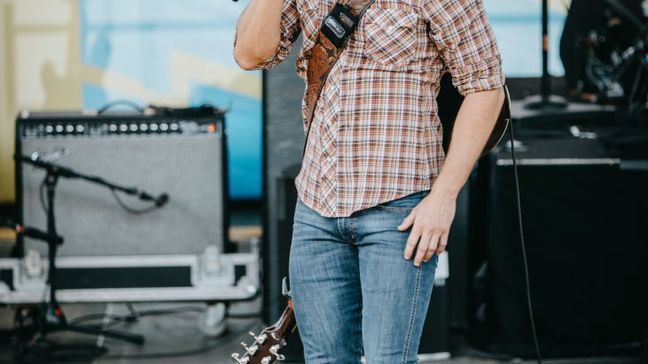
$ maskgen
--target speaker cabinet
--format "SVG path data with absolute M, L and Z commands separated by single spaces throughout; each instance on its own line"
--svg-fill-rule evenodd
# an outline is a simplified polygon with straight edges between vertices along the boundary
M 81 179 L 58 178 L 54 207 L 57 231 L 65 240 L 58 250 L 59 258 L 77 258 L 80 265 L 61 270 L 60 279 L 66 288 L 118 287 L 116 277 L 126 278 L 126 288 L 135 278 L 148 280 L 140 283 L 153 287 L 175 284 L 172 276 L 183 277 L 183 286 L 196 279 L 188 268 L 175 261 L 182 257 L 224 253 L 227 229 L 226 141 L 223 131 L 224 114 L 213 111 L 199 115 L 148 116 L 137 114 L 84 115 L 80 113 L 24 113 L 16 120 L 16 155 L 35 156 L 86 175 L 95 176 L 125 187 L 135 187 L 156 196 L 164 193 L 169 196 L 167 203 L 160 208 L 137 214 L 129 213 L 119 202 L 131 209 L 141 210 L 152 207 L 152 202 L 145 202 Z M 26 164 L 16 163 L 18 218 L 23 224 L 46 230 L 46 219 L 43 183 L 45 171 Z M 88 262 L 104 258 L 131 263 L 129 269 L 114 275 L 106 269 L 92 269 Z M 22 257 L 29 251 L 39 252 L 42 257 L 47 255 L 47 245 L 31 238 L 20 238 L 17 246 L 18 256 Z M 157 263 L 145 263 L 144 257 L 150 258 Z M 147 274 L 140 274 L 143 266 L 148 267 Z M 174 273 L 176 269 L 184 269 L 182 274 Z M 76 268 L 91 269 L 80 273 Z
M 547 356 L 588 355 L 602 352 L 611 346 L 640 340 L 648 322 L 648 295 L 645 288 L 648 284 L 648 195 L 648 161 L 621 159 L 610 155 L 597 139 L 578 139 L 561 130 L 544 131 L 520 129 L 518 154 L 521 200 L 535 320 L 543 353 Z M 519 231 L 517 222 L 514 179 L 510 151 L 502 149 L 491 157 L 488 248 L 493 307 L 499 332 L 500 351 L 525 356 L 534 356 L 529 324 Z M 614 130 L 602 128 L 595 130 L 600 136 Z

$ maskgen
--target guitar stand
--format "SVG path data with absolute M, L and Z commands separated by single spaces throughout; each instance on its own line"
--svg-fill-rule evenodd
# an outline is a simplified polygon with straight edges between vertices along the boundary
M 28 231 L 36 231 L 36 236 L 29 235 L 48 244 L 48 275 L 47 282 L 49 286 L 49 301 L 44 302 L 41 307 L 19 308 L 14 319 L 16 332 L 20 341 L 28 340 L 27 345 L 17 345 L 15 354 L 21 357 L 29 355 L 31 350 L 45 349 L 46 352 L 55 351 L 59 349 L 74 351 L 85 350 L 95 351 L 95 356 L 107 350 L 99 345 L 64 345 L 47 341 L 46 336 L 51 333 L 65 331 L 111 338 L 139 345 L 143 344 L 145 340 L 142 335 L 93 326 L 74 324 L 67 321 L 64 313 L 57 300 L 56 295 L 58 285 L 57 278 L 56 256 L 58 247 L 63 243 L 63 238 L 57 235 L 55 221 L 54 205 L 56 185 L 60 176 L 68 177 L 66 171 L 53 165 L 43 167 L 47 172 L 43 183 L 46 188 L 47 200 L 46 210 L 47 220 L 47 232 L 43 233 L 33 229 L 21 227 L 17 229 L 19 234 Z

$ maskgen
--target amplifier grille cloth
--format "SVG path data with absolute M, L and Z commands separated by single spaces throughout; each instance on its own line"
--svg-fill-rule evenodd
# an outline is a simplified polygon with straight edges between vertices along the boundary
M 53 162 L 72 168 L 81 173 L 99 176 L 123 186 L 136 186 L 156 196 L 164 192 L 169 195 L 169 202 L 162 208 L 143 215 L 133 215 L 120 208 L 109 190 L 85 181 L 61 178 L 57 186 L 55 206 L 58 233 L 66 240 L 59 250 L 60 256 L 150 255 L 195 254 L 202 252 L 207 245 L 216 244 L 223 249 L 223 222 L 222 153 L 220 133 L 187 135 L 180 134 L 166 135 L 73 136 L 53 138 L 25 138 L 21 141 L 23 153 L 28 155 L 37 150 L 46 152 L 63 146 L 69 154 Z M 46 172 L 24 164 L 22 168 L 23 188 L 23 220 L 25 224 L 46 229 L 46 218 L 39 201 L 39 186 Z M 45 243 L 25 238 L 25 249 L 34 248 L 46 255 L 47 249 Z M 121 194 L 122 199 L 131 207 L 143 208 L 151 205 L 135 198 Z

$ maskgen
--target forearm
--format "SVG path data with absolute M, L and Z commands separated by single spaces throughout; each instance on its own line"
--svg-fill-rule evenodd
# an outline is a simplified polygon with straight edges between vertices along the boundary
M 450 145 L 446 158 L 440 173 L 433 185 L 432 192 L 456 196 L 464 185 L 474 165 L 478 159 L 496 123 L 505 96 L 502 87 L 494 90 L 473 93 L 466 96 L 459 111 L 455 122 Z
M 271 57 L 277 48 L 280 42 L 282 9 L 283 4 L 283 0 L 253 0 L 241 15 L 237 24 L 236 29 L 237 34 L 234 55 L 237 62 L 245 69 L 249 69 Z

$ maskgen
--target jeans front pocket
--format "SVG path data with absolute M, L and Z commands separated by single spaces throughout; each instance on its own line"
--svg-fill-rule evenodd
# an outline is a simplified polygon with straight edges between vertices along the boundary
M 422 199 L 426 197 L 430 191 L 426 190 L 413 193 L 409 195 L 396 199 L 382 203 L 377 205 L 376 208 L 382 210 L 398 212 L 408 212 L 418 205 Z

